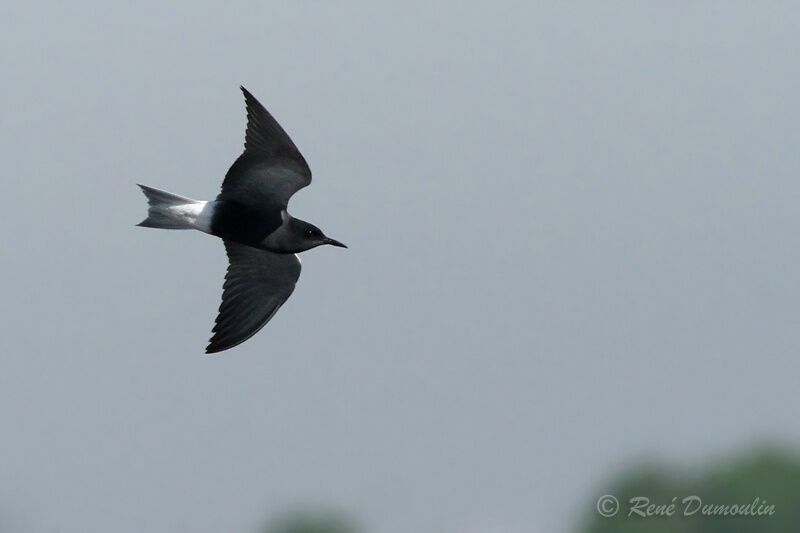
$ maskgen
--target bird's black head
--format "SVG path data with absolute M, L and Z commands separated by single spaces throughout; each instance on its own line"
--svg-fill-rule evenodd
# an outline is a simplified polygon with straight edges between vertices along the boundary
M 294 244 L 298 247 L 297 252 L 307 250 L 322 245 L 329 245 L 346 248 L 348 247 L 337 240 L 329 238 L 317 227 L 307 222 L 293 218 L 289 224 L 290 230 L 293 237 Z

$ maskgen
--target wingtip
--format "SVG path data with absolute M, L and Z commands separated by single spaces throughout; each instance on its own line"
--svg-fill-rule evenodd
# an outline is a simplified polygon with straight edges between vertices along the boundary
M 211 355 L 216 354 L 230 348 L 230 346 L 226 346 L 217 342 L 215 338 L 211 338 L 205 350 L 205 355 Z

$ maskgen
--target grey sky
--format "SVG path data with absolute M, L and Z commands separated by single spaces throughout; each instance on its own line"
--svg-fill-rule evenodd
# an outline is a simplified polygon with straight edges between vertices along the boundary
M 493 4 L 466 6 L 462 2 L 385 5 L 308 2 L 195 3 L 177 9 L 156 3 L 6 4 L 0 7 L 0 157 L 3 169 L 2 333 L 0 343 L 0 530 L 18 533 L 248 532 L 285 505 L 320 501 L 352 510 L 378 533 L 534 533 L 569 530 L 617 466 L 650 454 L 701 462 L 762 439 L 797 443 L 800 435 L 797 413 L 800 142 L 799 10 L 796 4 L 732 2 Z M 245 84 L 283 124 L 310 163 L 316 182 L 293 199 L 291 210 L 351 247 L 309 251 L 296 293 L 266 329 L 240 348 L 213 358 L 202 354 L 216 310 L 226 263 L 222 243 L 201 234 L 135 229 L 146 208 L 136 181 L 204 200 L 216 195 L 222 176 L 243 146 L 244 112 L 238 84 Z

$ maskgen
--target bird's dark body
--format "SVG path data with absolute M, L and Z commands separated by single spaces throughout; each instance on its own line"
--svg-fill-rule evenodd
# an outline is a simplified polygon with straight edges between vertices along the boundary
M 218 200 L 215 205 L 214 214 L 211 221 L 212 234 L 224 239 L 259 248 L 266 237 L 282 226 L 281 210 L 279 207 L 247 204 L 234 200 Z

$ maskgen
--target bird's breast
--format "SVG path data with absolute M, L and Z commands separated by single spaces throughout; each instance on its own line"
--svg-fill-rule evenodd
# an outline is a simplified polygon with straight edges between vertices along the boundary
M 264 239 L 281 227 L 283 223 L 280 214 L 280 210 L 266 209 L 260 206 L 251 206 L 242 204 L 238 202 L 225 200 L 217 200 L 211 213 L 210 224 L 211 233 L 224 239 L 230 240 L 251 246 L 262 248 Z

